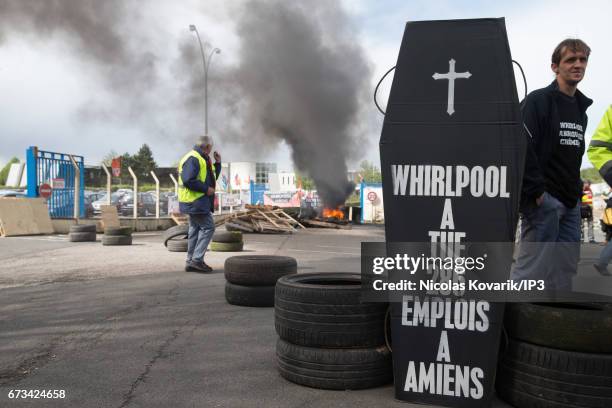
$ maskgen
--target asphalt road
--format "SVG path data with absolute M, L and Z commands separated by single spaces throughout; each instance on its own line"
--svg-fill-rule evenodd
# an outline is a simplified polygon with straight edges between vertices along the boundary
M 341 392 L 312 389 L 290 383 L 279 376 L 275 366 L 275 341 L 273 309 L 230 306 L 225 300 L 222 267 L 226 254 L 212 252 L 206 261 L 215 268 L 211 275 L 182 272 L 184 254 L 165 251 L 159 233 L 135 235 L 133 247 L 104 247 L 98 243 L 68 243 L 65 236 L 12 238 L 0 239 L 0 407 L 91 407 L 376 407 L 380 406 L 417 407 L 394 400 L 392 386 L 360 391 Z M 289 236 L 269 235 L 246 235 L 246 253 L 290 255 L 297 258 L 300 272 L 359 272 L 360 241 L 383 241 L 384 233 L 381 227 L 359 227 L 349 231 L 310 230 Z M 8 400 L 7 393 L 13 389 L 38 390 L 65 390 L 66 398 L 54 400 Z M 593 246 L 589 253 L 594 257 L 600 248 Z M 497 400 L 494 407 L 508 407 Z

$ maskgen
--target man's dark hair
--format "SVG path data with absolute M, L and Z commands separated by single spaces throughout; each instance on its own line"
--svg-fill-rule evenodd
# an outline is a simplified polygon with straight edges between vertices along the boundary
M 569 38 L 571 39 L 566 39 L 559 43 L 555 49 L 552 55 L 552 63 L 559 65 L 562 57 L 562 53 L 566 48 L 574 52 L 584 52 L 588 58 L 590 54 L 591 50 L 589 46 L 583 41 L 579 39 L 573 39 Z

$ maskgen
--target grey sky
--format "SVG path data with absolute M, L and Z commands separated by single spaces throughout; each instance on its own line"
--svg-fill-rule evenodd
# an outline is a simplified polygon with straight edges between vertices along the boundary
M 244 1 L 186 1 L 180 2 L 150 1 L 122 25 L 120 34 L 129 38 L 143 50 L 151 50 L 156 58 L 151 62 L 156 70 L 155 95 L 137 81 L 125 85 L 125 89 L 142 95 L 142 104 L 115 97 L 122 94 L 118 84 L 107 81 L 91 60 L 76 51 L 74 39 L 69 35 L 46 32 L 39 36 L 27 31 L 36 29 L 25 24 L 17 31 L 6 31 L 0 48 L 0 165 L 14 155 L 22 157 L 26 146 L 36 145 L 43 149 L 84 155 L 88 164 L 97 164 L 111 149 L 120 153 L 133 152 L 143 143 L 149 143 L 160 165 L 169 165 L 177 161 L 203 126 L 201 117 L 184 117 L 185 108 L 179 99 L 184 82 L 177 62 L 180 58 L 179 45 L 186 42 L 196 48 L 197 42 L 188 29 L 189 24 L 197 24 L 203 37 L 223 52 L 212 61 L 210 91 L 210 128 L 225 159 L 233 161 L 270 160 L 279 162 L 282 168 L 291 168 L 289 149 L 281 144 L 258 149 L 247 143 L 229 143 L 224 137 L 223 111 L 215 107 L 215 99 L 224 92 L 223 84 L 214 80 L 240 61 L 240 41 L 236 28 L 236 9 L 244 6 Z M 405 22 L 411 20 L 495 17 L 505 17 L 513 57 L 521 63 L 526 73 L 530 90 L 547 85 L 553 78 L 550 68 L 550 54 L 557 43 L 565 37 L 581 37 L 593 50 L 586 77 L 579 88 L 596 102 L 589 110 L 590 122 L 586 132 L 588 140 L 608 105 L 612 102 L 610 81 L 606 75 L 612 59 L 608 43 L 612 29 L 608 23 L 612 8 L 607 1 L 572 2 L 568 1 L 508 2 L 464 1 L 347 1 L 341 2 L 358 34 L 354 40 L 362 45 L 374 72 L 372 80 L 362 86 L 373 88 L 381 74 L 395 64 Z M 361 157 L 378 161 L 378 142 L 382 118 L 371 103 L 361 119 L 366 138 Z M 383 85 L 381 99 L 384 104 L 390 83 L 391 77 Z M 142 83 L 146 84 L 147 63 L 142 66 Z M 349 168 L 356 168 L 359 158 L 355 157 Z M 519 77 L 518 88 L 522 96 L 522 81 Z

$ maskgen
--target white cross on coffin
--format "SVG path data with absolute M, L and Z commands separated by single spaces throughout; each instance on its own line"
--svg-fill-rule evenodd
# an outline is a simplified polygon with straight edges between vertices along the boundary
M 432 77 L 436 80 L 441 79 L 445 79 L 449 80 L 448 87 L 448 98 L 447 111 L 450 117 L 455 111 L 454 108 L 454 83 L 455 79 L 467 79 L 471 77 L 471 73 L 468 71 L 460 73 L 455 72 L 455 65 L 456 61 L 451 58 L 449 61 L 449 72 L 445 74 L 434 73 Z

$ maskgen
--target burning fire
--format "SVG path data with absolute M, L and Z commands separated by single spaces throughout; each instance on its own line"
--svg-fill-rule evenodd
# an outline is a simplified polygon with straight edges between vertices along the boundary
M 334 209 L 330 208 L 324 208 L 322 212 L 322 216 L 325 218 L 329 218 L 344 219 L 344 212 L 339 208 Z

